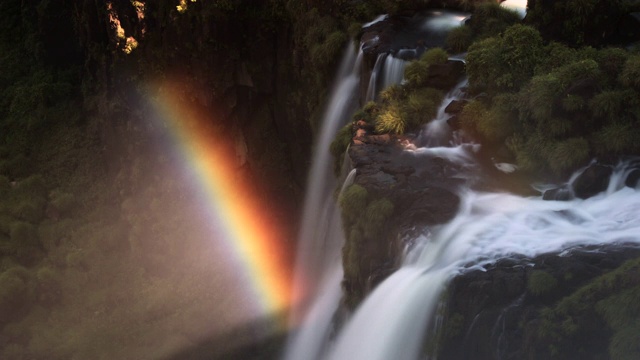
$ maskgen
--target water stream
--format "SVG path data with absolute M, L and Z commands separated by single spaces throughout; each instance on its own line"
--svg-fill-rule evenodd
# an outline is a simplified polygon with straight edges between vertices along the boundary
M 464 186 L 459 190 L 460 204 L 457 215 L 446 224 L 424 230 L 405 257 L 402 266 L 374 289 L 350 317 L 334 338 L 329 335 L 333 332 L 332 317 L 339 305 L 341 280 L 340 249 L 344 241 L 337 209 L 330 194 L 336 184 L 332 179 L 328 147 L 341 122 L 348 118 L 353 109 L 358 79 L 359 56 L 351 48 L 345 57 L 326 115 L 322 134 L 316 149 L 301 237 L 302 243 L 298 266 L 308 272 L 305 281 L 312 275 L 314 287 L 305 291 L 315 300 L 299 313 L 300 330 L 290 340 L 286 360 L 387 360 L 412 360 L 424 358 L 424 341 L 437 329 L 435 316 L 443 292 L 453 277 L 471 270 L 482 270 L 502 258 L 533 258 L 545 253 L 571 254 L 572 250 L 592 245 L 613 244 L 640 244 L 640 191 L 623 185 L 630 170 L 627 163 L 621 163 L 614 171 L 607 190 L 591 198 L 566 201 L 544 201 L 541 196 L 524 197 L 506 193 L 481 192 Z M 425 127 L 413 145 L 405 150 L 417 156 L 436 156 L 463 166 L 475 167 L 473 154 L 480 145 L 457 142 L 446 124 L 448 116 L 443 110 L 450 101 L 460 97 L 466 82 L 461 82 L 445 99 L 436 119 Z M 375 77 L 386 71 L 393 56 L 382 54 L 375 65 Z M 342 187 L 343 191 L 357 174 L 351 170 Z M 376 79 L 369 80 L 369 92 L 375 97 Z M 401 81 L 402 75 L 393 74 L 393 81 Z

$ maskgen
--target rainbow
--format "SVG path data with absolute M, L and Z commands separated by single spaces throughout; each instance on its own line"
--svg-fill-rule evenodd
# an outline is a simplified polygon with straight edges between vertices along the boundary
M 250 282 L 261 314 L 277 317 L 278 326 L 287 327 L 285 316 L 287 311 L 294 303 L 292 292 L 292 272 L 290 266 L 289 250 L 285 245 L 278 225 L 268 219 L 269 209 L 254 196 L 250 186 L 243 184 L 243 179 L 239 178 L 236 154 L 220 142 L 224 137 L 209 114 L 204 115 L 190 108 L 179 98 L 181 85 L 164 81 L 160 86 L 154 83 L 154 89 L 161 89 L 152 92 L 153 104 L 158 116 L 170 135 L 187 165 L 195 174 L 200 187 L 206 198 L 205 203 L 211 206 L 211 212 L 217 222 L 222 225 L 224 234 L 223 241 L 235 256 Z

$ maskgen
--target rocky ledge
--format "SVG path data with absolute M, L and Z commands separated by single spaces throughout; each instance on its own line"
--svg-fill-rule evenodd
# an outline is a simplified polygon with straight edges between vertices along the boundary
M 518 259 L 502 260 L 483 271 L 472 271 L 454 278 L 448 289 L 443 325 L 438 335 L 437 359 L 604 359 L 611 358 L 611 351 L 640 355 L 637 339 L 637 295 L 640 290 L 640 247 L 629 245 L 577 248 L 568 253 L 545 254 L 532 259 Z M 614 343 L 615 349 L 607 348 Z

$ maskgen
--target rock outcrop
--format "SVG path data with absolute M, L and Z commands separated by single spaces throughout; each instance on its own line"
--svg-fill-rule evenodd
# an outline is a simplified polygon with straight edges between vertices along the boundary
M 545 254 L 532 259 L 504 259 L 483 271 L 472 271 L 454 278 L 448 290 L 444 318 L 444 325 L 439 334 L 438 359 L 598 359 L 609 358 L 607 347 L 614 331 L 607 322 L 606 303 L 638 288 L 638 261 L 631 260 L 640 257 L 640 247 L 621 246 L 589 247 L 574 250 L 567 254 Z M 622 315 L 628 310 L 618 309 Z

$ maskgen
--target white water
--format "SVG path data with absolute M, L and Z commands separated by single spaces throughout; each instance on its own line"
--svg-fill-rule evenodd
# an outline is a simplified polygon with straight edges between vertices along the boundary
M 383 72 L 384 74 L 382 84 L 382 89 L 385 89 L 390 86 L 395 84 L 399 84 L 402 82 L 404 75 L 404 70 L 406 66 L 407 61 L 397 58 L 392 55 L 386 56 Z
M 624 171 L 621 167 L 614 173 L 612 184 L 606 192 L 586 200 L 575 200 L 568 202 L 544 201 L 539 197 L 526 198 L 502 193 L 483 193 L 466 190 L 461 196 L 461 205 L 458 215 L 447 224 L 432 230 L 430 235 L 421 237 L 419 243 L 407 257 L 404 266 L 378 286 L 359 308 L 338 339 L 334 351 L 328 358 L 339 360 L 418 359 L 436 309 L 440 295 L 451 278 L 459 273 L 473 269 L 482 269 L 499 259 L 520 256 L 531 258 L 548 252 L 563 252 L 570 255 L 571 249 L 588 245 L 640 243 L 640 190 L 620 186 Z
M 525 17 L 526 13 L 527 4 L 527 0 L 506 0 L 501 3 L 501 6 L 514 10 L 523 18 Z
M 336 184 L 333 173 L 329 147 L 339 128 L 353 112 L 357 104 L 355 97 L 358 84 L 362 55 L 361 51 L 356 54 L 354 45 L 351 41 L 341 63 L 334 88 L 323 118 L 320 135 L 315 144 L 312 166 L 308 180 L 302 224 L 299 236 L 294 283 L 296 296 L 302 296 L 303 300 L 290 314 L 290 326 L 300 328 L 288 340 L 285 357 L 292 360 L 309 359 L 310 352 L 320 354 L 320 350 L 327 339 L 331 320 L 318 314 L 328 314 L 336 309 L 340 296 L 340 281 L 342 277 L 341 262 L 341 248 L 344 242 L 339 212 L 332 195 Z
M 456 87 L 445 96 L 437 112 L 436 118 L 428 123 L 421 132 L 417 141 L 420 144 L 424 144 L 427 148 L 431 147 L 451 145 L 452 137 L 451 127 L 447 124 L 447 120 L 452 117 L 445 112 L 446 107 L 454 100 L 460 99 L 462 97 L 463 93 L 462 89 L 467 85 L 468 81 L 465 79 L 456 85 Z
M 378 74 L 380 74 L 385 63 L 385 60 L 387 56 L 386 52 L 378 55 L 370 77 L 366 97 L 365 102 L 374 101 L 377 94 L 377 90 Z
M 403 266 L 379 285 L 356 310 L 334 340 L 330 339 L 332 316 L 339 304 L 341 271 L 339 261 L 339 246 L 343 242 L 338 214 L 331 200 L 329 208 L 321 206 L 335 184 L 321 186 L 330 179 L 327 149 L 333 135 L 347 112 L 344 99 L 355 93 L 356 85 L 349 81 L 359 73 L 342 70 L 324 122 L 332 130 L 324 130 L 316 150 L 325 153 L 316 154 L 308 190 L 319 193 L 311 206 L 312 195 L 308 195 L 301 239 L 303 245 L 311 240 L 332 249 L 324 253 L 316 244 L 307 248 L 298 259 L 304 266 L 309 260 L 312 269 L 334 269 L 316 278 L 319 285 L 313 292 L 317 300 L 305 312 L 307 319 L 289 343 L 286 360 L 365 360 L 388 359 L 411 360 L 424 358 L 423 347 L 427 338 L 433 335 L 436 311 L 443 291 L 452 277 L 465 271 L 482 270 L 499 259 L 514 257 L 534 257 L 544 253 L 557 252 L 569 255 L 573 249 L 588 245 L 631 243 L 640 244 L 640 191 L 624 187 L 625 171 L 622 167 L 616 170 L 606 192 L 586 200 L 578 199 L 566 202 L 544 201 L 539 197 L 525 198 L 509 194 L 476 192 L 468 189 L 461 191 L 459 213 L 447 224 L 426 230 L 406 256 Z M 446 127 L 445 105 L 459 94 L 454 91 L 448 95 L 435 120 L 426 127 L 419 139 L 425 146 L 409 150 L 417 156 L 437 156 L 462 165 L 474 167 L 472 153 L 478 150 L 478 145 L 455 142 Z M 352 181 L 355 174 L 352 170 L 342 188 Z M 353 65 L 344 67 L 353 70 L 359 66 L 352 57 Z M 323 171 L 317 170 L 317 161 L 323 161 Z M 325 209 L 322 216 L 316 216 L 321 208 Z M 315 256 L 329 261 L 316 262 Z M 325 131 L 331 134 L 325 139 Z M 322 235 L 313 237 L 316 231 Z

